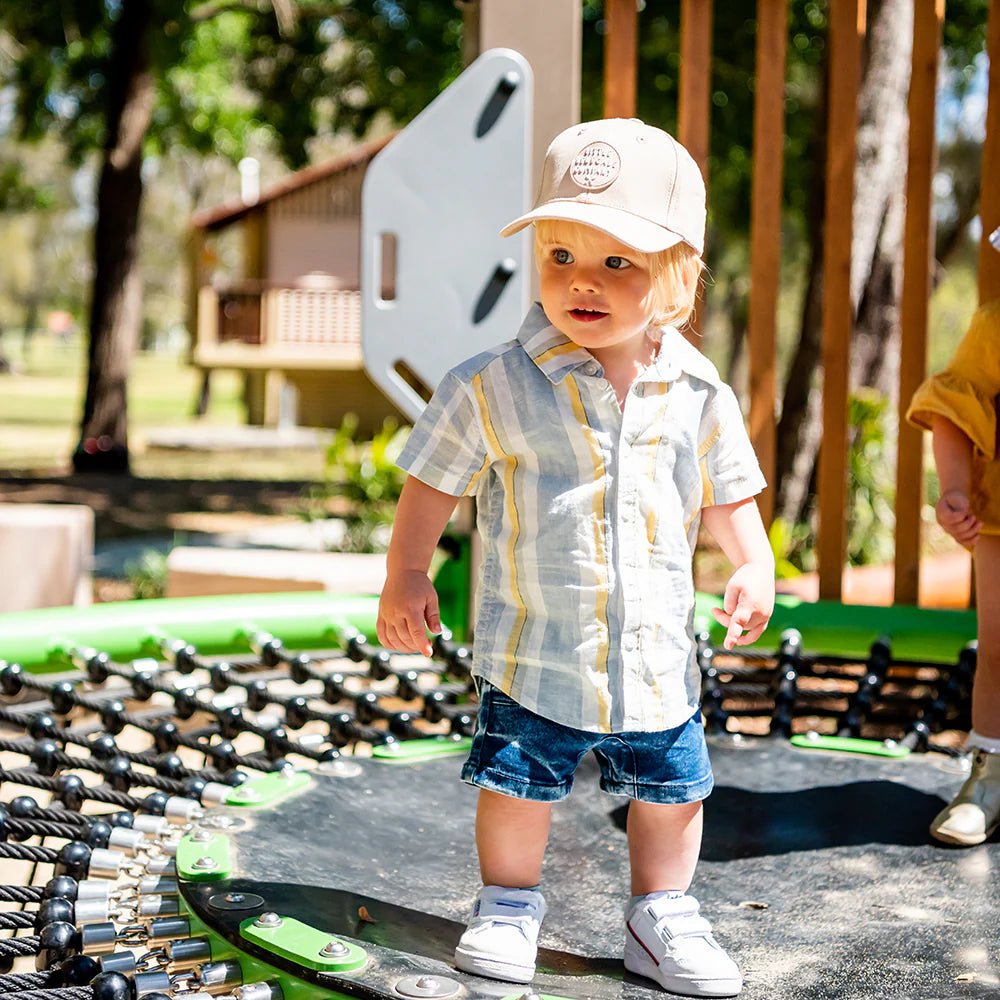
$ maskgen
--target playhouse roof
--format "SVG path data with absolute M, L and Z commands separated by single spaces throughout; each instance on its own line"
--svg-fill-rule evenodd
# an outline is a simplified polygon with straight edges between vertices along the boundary
M 199 211 L 192 218 L 192 224 L 195 228 L 211 231 L 219 230 L 239 221 L 269 203 L 335 175 L 367 163 L 398 134 L 393 132 L 387 135 L 360 145 L 343 155 L 326 162 L 309 166 L 292 173 L 260 193 L 258 199 L 252 203 L 238 201 L 210 209 Z

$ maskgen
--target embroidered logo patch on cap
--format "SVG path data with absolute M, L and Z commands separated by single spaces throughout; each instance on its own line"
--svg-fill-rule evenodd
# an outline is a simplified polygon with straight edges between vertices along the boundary
M 570 166 L 569 173 L 572 180 L 581 188 L 595 190 L 608 186 L 617 178 L 621 169 L 621 160 L 617 151 L 610 145 L 604 142 L 594 142 L 587 146 L 575 157 Z

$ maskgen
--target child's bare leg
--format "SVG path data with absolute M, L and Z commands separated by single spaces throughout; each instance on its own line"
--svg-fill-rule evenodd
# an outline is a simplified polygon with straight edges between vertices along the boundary
M 476 824 L 476 839 L 483 884 L 515 888 L 527 888 L 537 886 L 541 880 L 542 864 L 550 827 L 551 803 L 516 798 L 480 788 Z
M 976 545 L 976 589 L 979 637 L 977 663 L 972 702 L 972 722 L 975 733 L 990 739 L 1000 739 L 1000 584 L 1000 535 L 980 535 Z
M 701 846 L 703 820 L 702 803 L 674 804 L 657 804 L 634 800 L 629 803 L 627 826 L 630 855 L 632 896 L 639 896 L 662 890 L 675 890 L 686 892 L 693 877 Z
M 971 847 L 986 840 L 1000 824 L 1000 758 L 995 741 L 1000 741 L 1000 598 L 996 582 L 1000 573 L 1000 536 L 980 535 L 975 547 L 979 645 L 972 701 L 972 720 L 975 737 L 971 742 L 979 747 L 973 755 L 970 775 L 949 804 L 935 817 L 930 828 L 932 836 L 947 843 Z

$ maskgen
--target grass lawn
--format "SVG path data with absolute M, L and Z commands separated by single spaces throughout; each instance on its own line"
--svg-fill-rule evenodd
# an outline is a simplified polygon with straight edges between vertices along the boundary
M 202 419 L 191 416 L 200 384 L 200 374 L 186 362 L 181 353 L 140 353 L 134 358 L 129 379 L 129 429 L 133 474 L 151 477 L 215 479 L 313 479 L 323 476 L 322 449 L 217 452 L 147 448 L 146 433 L 157 429 L 201 426 L 237 427 L 246 423 L 241 398 L 242 382 L 236 372 L 219 371 L 212 375 L 212 395 L 208 413 Z M 3 342 L 3 353 L 13 364 L 13 373 L 0 375 L 0 470 L 25 474 L 51 474 L 65 471 L 77 439 L 83 403 L 86 375 L 85 340 L 80 336 L 64 342 L 44 333 L 33 336 L 27 352 L 19 340 L 8 335 Z

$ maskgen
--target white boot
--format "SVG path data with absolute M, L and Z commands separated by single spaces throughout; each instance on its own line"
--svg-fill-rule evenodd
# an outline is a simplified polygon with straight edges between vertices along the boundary
M 940 841 L 961 846 L 978 845 L 988 839 L 1000 824 L 1000 755 L 977 748 L 974 754 L 971 773 L 951 803 L 935 817 L 930 828 L 931 835 Z

